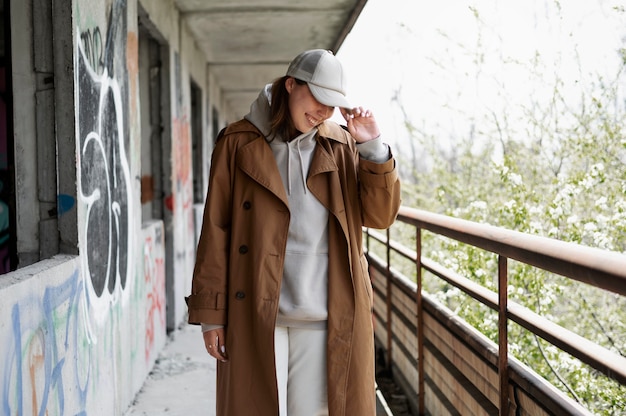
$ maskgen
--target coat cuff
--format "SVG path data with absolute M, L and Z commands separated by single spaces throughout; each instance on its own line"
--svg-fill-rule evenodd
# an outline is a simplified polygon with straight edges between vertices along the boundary
M 202 323 L 225 325 L 226 323 L 226 295 L 221 293 L 207 295 L 205 294 L 193 294 L 185 298 L 188 308 L 188 323 L 198 325 Z
M 398 173 L 395 167 L 395 159 L 392 158 L 383 163 L 377 163 L 363 159 L 360 160 L 359 177 L 363 184 L 374 187 L 385 188 L 392 188 L 398 180 Z

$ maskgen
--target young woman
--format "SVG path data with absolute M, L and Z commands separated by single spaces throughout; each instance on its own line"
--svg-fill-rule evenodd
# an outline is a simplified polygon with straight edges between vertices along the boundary
M 208 192 L 191 293 L 187 299 L 191 324 L 202 324 L 204 340 L 208 353 L 217 359 L 217 414 L 221 416 L 287 416 L 360 416 L 375 415 L 374 344 L 372 321 L 372 288 L 362 247 L 362 227 L 387 228 L 395 220 L 400 203 L 400 184 L 389 146 L 383 143 L 373 113 L 360 107 L 351 107 L 346 98 L 346 78 L 341 63 L 329 50 L 310 50 L 299 54 L 291 63 L 285 76 L 266 86 L 251 107 L 250 113 L 221 132 L 213 153 Z M 328 120 L 338 106 L 346 122 L 345 128 Z

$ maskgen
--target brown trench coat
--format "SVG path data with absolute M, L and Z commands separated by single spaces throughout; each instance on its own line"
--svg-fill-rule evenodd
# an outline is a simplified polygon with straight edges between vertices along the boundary
M 217 389 L 217 414 L 221 416 L 278 416 L 278 398 L 274 360 L 274 334 L 290 214 L 286 193 L 270 147 L 261 133 L 249 122 L 242 120 L 228 127 L 214 149 L 209 186 L 192 285 L 192 293 L 187 299 L 190 323 L 222 324 L 226 326 L 226 348 L 230 358 L 227 363 L 218 362 Z M 329 211 L 328 361 L 327 365 L 329 416 L 375 416 L 374 350 L 372 320 L 372 289 L 362 248 L 362 227 L 388 228 L 395 220 L 400 203 L 400 186 L 394 160 L 378 164 L 359 158 L 354 139 L 336 123 L 326 122 L 319 127 L 318 141 L 308 175 L 307 186 Z

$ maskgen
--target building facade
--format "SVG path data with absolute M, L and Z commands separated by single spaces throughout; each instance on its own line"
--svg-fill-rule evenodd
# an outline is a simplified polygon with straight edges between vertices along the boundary
M 185 297 L 190 289 L 197 237 L 206 190 L 213 138 L 220 127 L 235 117 L 224 103 L 206 62 L 172 0 L 46 0 L 38 1 L 4 0 L 3 5 L 2 95 L 0 153 L 2 233 L 0 237 L 2 267 L 0 279 L 1 414 L 122 414 L 141 387 L 169 333 L 186 320 Z

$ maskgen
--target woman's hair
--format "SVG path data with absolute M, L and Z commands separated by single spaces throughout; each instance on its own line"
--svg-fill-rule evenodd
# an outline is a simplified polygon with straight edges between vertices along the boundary
M 274 137 L 278 136 L 285 140 L 289 140 L 297 135 L 297 131 L 291 118 L 289 107 L 289 94 L 286 88 L 285 84 L 289 76 L 284 76 L 275 80 L 272 85 L 271 92 L 270 119 L 270 136 Z M 297 84 L 304 86 L 305 82 L 294 78 Z

